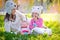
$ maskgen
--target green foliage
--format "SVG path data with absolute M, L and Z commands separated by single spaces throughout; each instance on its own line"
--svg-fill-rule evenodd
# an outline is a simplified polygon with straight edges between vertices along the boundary
M 4 16 L 2 15 L 0 15 L 0 27 L 3 27 L 4 25 Z

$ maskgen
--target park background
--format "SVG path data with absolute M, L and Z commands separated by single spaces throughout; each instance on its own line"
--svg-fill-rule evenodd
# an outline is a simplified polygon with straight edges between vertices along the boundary
M 23 8 L 19 11 L 21 11 L 21 10 L 25 13 L 26 17 L 30 19 L 31 17 L 31 10 L 32 6 L 40 6 L 41 5 L 45 8 L 43 9 L 44 11 L 43 10 L 40 17 L 42 17 L 44 21 L 44 23 L 47 27 L 52 29 L 52 35 L 50 36 L 46 35 L 48 34 L 40 35 L 23 35 L 17 34 L 17 35 L 13 33 L 9 33 L 5 32 L 4 27 L 4 19 L 5 13 L 6 13 L 4 9 L 6 8 L 4 7 L 7 0 L 0 0 L 0 40 L 60 40 L 60 0 L 13 0 L 16 4 L 21 6 Z M 28 11 L 27 12 L 27 10 L 28 10 Z

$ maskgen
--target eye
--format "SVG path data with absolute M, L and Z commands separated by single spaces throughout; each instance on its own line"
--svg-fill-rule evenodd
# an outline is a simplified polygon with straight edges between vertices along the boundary
M 10 4 L 13 5 L 13 3 Z
M 38 9 L 39 9 L 39 8 L 38 7 Z

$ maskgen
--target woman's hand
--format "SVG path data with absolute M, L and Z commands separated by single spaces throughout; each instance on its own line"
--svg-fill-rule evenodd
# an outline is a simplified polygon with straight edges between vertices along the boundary
M 10 18 L 8 19 L 11 21 L 14 19 Z
M 13 22 L 14 22 L 14 21 L 11 17 L 9 20 Z

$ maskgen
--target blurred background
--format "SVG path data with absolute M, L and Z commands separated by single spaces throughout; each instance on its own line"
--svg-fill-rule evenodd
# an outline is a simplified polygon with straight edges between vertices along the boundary
M 39 5 L 43 6 L 44 9 L 43 12 L 53 12 L 54 13 L 55 12 L 60 13 L 60 0 L 12 0 L 19 6 L 23 8 L 21 8 L 24 12 L 30 12 L 31 7 L 34 6 L 41 6 Z M 4 6 L 7 0 L 0 0 L 0 13 L 2 10 L 3 12 L 5 7 Z M 53 8 L 53 9 L 52 10 L 52 8 Z M 27 11 L 27 10 L 28 10 L 29 11 Z

